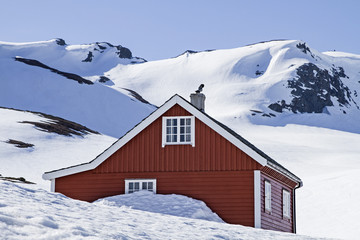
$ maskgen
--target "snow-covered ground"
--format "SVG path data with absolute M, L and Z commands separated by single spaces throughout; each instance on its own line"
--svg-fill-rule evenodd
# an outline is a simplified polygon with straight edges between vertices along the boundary
M 306 54 L 296 47 L 299 41 L 273 41 L 239 48 L 192 54 L 186 53 L 176 58 L 144 63 L 135 59 L 118 59 L 115 49 L 104 43 L 99 44 L 108 48 L 102 53 L 98 44 L 60 46 L 52 41 L 27 44 L 0 43 L 0 106 L 44 112 L 80 123 L 103 134 L 67 137 L 39 131 L 31 125 L 18 122 L 25 121 L 40 121 L 45 119 L 37 115 L 0 108 L 0 175 L 12 177 L 22 177 L 37 183 L 37 187 L 49 189 L 49 184 L 40 178 L 43 172 L 89 161 L 156 108 L 131 97 L 123 88 L 135 90 L 152 104 L 161 105 L 176 92 L 186 98 L 202 83 L 206 84 L 203 92 L 206 96 L 205 111 L 237 132 L 302 179 L 305 185 L 297 191 L 297 229 L 299 234 L 350 239 L 357 239 L 360 233 L 356 219 L 360 213 L 360 188 L 358 183 L 360 179 L 360 113 L 353 101 L 347 106 L 341 106 L 333 99 L 335 105 L 327 108 L 328 113 L 318 114 L 295 114 L 287 112 L 281 114 L 269 110 L 268 105 L 281 98 L 287 100 L 292 96 L 284 84 L 295 75 L 296 67 L 311 62 L 329 70 L 332 66 L 342 66 L 348 78 L 341 79 L 351 90 L 351 99 L 360 103 L 360 55 L 336 52 L 319 53 L 315 49 Z M 42 190 L 31 191 L 9 183 L 2 183 L 0 190 L 0 233 L 5 231 L 15 240 L 24 233 L 24 239 L 32 239 L 26 232 L 27 226 L 40 240 L 51 236 L 55 239 L 84 237 L 89 235 L 91 239 L 116 238 L 172 238 L 279 239 L 286 238 L 290 235 L 250 229 L 237 226 L 197 220 L 186 220 L 122 207 L 85 203 L 68 199 L 60 195 L 54 195 Z M 80 84 L 44 69 L 14 61 L 15 56 L 35 59 L 60 70 L 78 74 L 93 81 L 93 85 Z M 13 139 L 33 144 L 32 148 L 21 149 L 4 142 Z M 33 213 L 16 202 L 16 198 L 36 207 Z M 267 113 L 274 113 L 276 117 L 265 117 L 250 110 L 257 110 Z M 110 212 L 114 210 L 129 213 L 128 217 L 115 216 Z M 83 62 L 90 50 L 95 53 L 92 62 Z M 100 76 L 106 76 L 111 80 L 104 84 L 97 81 Z M 119 221 L 125 228 L 118 236 L 119 227 L 112 221 Z M 64 209 L 74 207 L 74 212 Z M 22 199 L 23 194 L 30 199 Z
M 246 227 L 204 220 L 194 219 L 132 209 L 127 206 L 104 204 L 104 202 L 90 203 L 74 200 L 57 193 L 50 193 L 46 190 L 30 188 L 24 185 L 0 181 L 0 238 L 9 240 L 42 239 L 46 240 L 79 239 L 159 239 L 232 239 L 257 240 L 261 239 L 274 240 L 290 239 L 301 240 L 321 239 L 317 238 L 278 232 L 262 230 Z M 145 205 L 152 201 L 161 201 L 168 206 L 176 206 L 182 202 L 178 202 L 179 196 L 173 195 L 162 200 L 161 196 L 141 198 L 134 204 Z M 198 205 L 197 201 L 188 200 L 188 210 L 202 211 L 203 207 Z M 179 212 L 175 210 L 174 215 Z

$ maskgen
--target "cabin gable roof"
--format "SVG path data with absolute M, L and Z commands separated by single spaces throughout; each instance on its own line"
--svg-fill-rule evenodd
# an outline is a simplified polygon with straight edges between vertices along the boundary
M 119 149 L 127 143 L 143 130 L 169 110 L 172 107 L 177 104 L 222 136 L 257 162 L 262 166 L 268 166 L 278 171 L 302 185 L 301 180 L 285 168 L 278 163 L 228 127 L 214 119 L 205 113 L 199 110 L 194 106 L 179 95 L 176 94 L 172 97 L 156 110 L 130 130 L 115 142 L 112 145 L 90 162 L 77 165 L 44 173 L 43 175 L 43 179 L 48 180 L 69 175 L 94 169 L 107 159 Z

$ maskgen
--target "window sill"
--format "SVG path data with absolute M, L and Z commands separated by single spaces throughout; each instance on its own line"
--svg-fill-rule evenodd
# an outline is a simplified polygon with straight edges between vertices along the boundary
M 272 211 L 270 210 L 265 210 L 265 213 L 271 215 L 272 215 Z
M 165 146 L 170 146 L 185 145 L 192 145 L 190 146 L 195 147 L 195 144 L 190 142 L 191 143 L 167 143 L 162 145 L 163 149 Z

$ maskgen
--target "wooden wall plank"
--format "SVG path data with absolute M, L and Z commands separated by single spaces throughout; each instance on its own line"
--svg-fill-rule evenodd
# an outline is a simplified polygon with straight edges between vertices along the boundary
M 124 194 L 125 183 L 125 179 L 130 178 L 157 178 L 157 194 L 179 194 L 202 200 L 225 221 L 229 223 L 240 224 L 247 226 L 253 226 L 254 222 L 253 211 L 254 204 L 253 193 L 253 171 L 238 171 L 228 172 L 224 171 L 214 172 L 171 172 L 125 173 L 116 173 L 100 174 L 93 171 L 88 171 L 56 179 L 56 191 L 73 198 L 90 202 L 103 197 L 120 194 Z

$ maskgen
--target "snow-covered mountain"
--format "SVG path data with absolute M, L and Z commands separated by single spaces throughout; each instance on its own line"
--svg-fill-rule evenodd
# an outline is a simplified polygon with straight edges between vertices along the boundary
M 304 186 L 297 191 L 297 225 L 299 234 L 354 239 L 360 232 L 355 223 L 360 210 L 360 188 L 355 187 L 360 178 L 360 95 L 360 55 L 338 52 L 320 53 L 303 42 L 293 40 L 264 42 L 234 49 L 197 52 L 189 51 L 170 59 L 148 62 L 141 58 L 133 57 L 129 49 L 107 43 L 98 43 L 78 45 L 68 45 L 61 39 L 31 43 L 10 43 L 0 42 L 0 108 L 0 143 L 0 175 L 11 177 L 22 177 L 45 188 L 49 185 L 40 178 L 43 172 L 91 160 L 155 109 L 176 93 L 187 98 L 201 83 L 205 84 L 204 93 L 206 97 L 205 112 L 226 124 L 303 179 Z M 53 124 L 74 131 L 67 136 L 46 130 Z
M 310 48 L 302 41 L 272 41 L 255 44 L 235 49 L 198 52 L 188 51 L 175 58 L 135 65 L 119 65 L 104 74 L 116 84 L 112 88 L 128 87 L 134 90 L 153 103 L 159 105 L 175 93 L 186 96 L 200 84 L 205 83 L 204 91 L 206 95 L 206 111 L 211 115 L 217 118 L 238 118 L 245 119 L 255 124 L 260 124 L 276 126 L 283 126 L 290 123 L 324 127 L 360 133 L 360 108 L 360 55 L 332 52 L 322 53 Z

